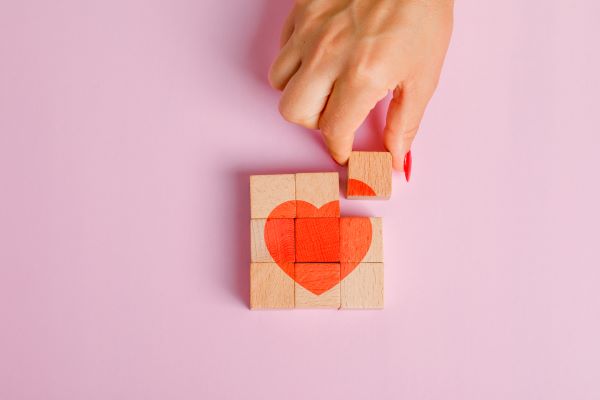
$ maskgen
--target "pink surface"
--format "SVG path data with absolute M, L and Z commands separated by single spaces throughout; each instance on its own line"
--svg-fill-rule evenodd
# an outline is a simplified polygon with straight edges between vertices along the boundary
M 600 2 L 462 1 L 457 4 L 456 28 L 443 77 L 414 147 L 413 175 L 409 186 L 397 174 L 391 202 L 342 202 L 342 212 L 384 216 L 386 257 L 386 310 L 379 312 L 298 311 L 286 312 L 249 312 L 248 307 L 248 174 L 259 172 L 339 170 L 325 153 L 317 135 L 285 123 L 277 113 L 278 94 L 266 85 L 266 69 L 276 50 L 279 27 L 290 4 L 282 1 L 6 1 L 0 7 L 0 399 L 354 399 L 600 399 L 599 137 L 600 58 L 598 48 Z M 355 149 L 379 149 L 380 111 L 362 130 Z

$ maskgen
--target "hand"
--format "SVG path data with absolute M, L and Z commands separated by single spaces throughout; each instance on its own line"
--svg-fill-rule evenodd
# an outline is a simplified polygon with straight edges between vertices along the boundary
M 281 113 L 286 120 L 313 129 L 319 129 L 333 158 L 340 164 L 346 163 L 352 149 L 354 133 L 377 103 L 393 89 L 393 99 L 389 106 L 384 134 L 384 144 L 392 154 L 395 169 L 402 169 L 405 154 L 409 151 L 427 104 L 436 87 L 452 30 L 452 0 L 298 0 L 283 27 L 280 52 L 270 70 L 269 81 L 273 87 L 283 91 L 279 107 Z

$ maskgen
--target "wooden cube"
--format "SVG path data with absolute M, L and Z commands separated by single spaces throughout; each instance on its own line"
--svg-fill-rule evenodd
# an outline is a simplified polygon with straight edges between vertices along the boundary
M 251 262 L 295 262 L 295 228 L 294 219 L 254 219 L 250 221 L 251 233 Z
M 295 174 L 283 174 L 281 175 L 256 175 L 250 176 L 250 185 L 251 219 L 277 218 L 296 218 L 295 193 Z
M 296 254 L 296 262 L 339 262 L 340 252 L 340 227 L 339 218 L 303 218 L 295 220 Z
M 295 308 L 340 308 L 340 263 L 295 263 Z
M 383 263 L 360 263 L 352 272 L 341 281 L 341 309 L 382 309 L 384 305 L 384 286 Z M 343 263 L 340 268 L 346 268 Z
M 390 152 L 352 152 L 349 159 L 348 166 L 348 175 L 347 198 L 352 199 L 386 199 L 390 198 L 392 190 L 392 157 Z
M 296 173 L 296 212 L 297 218 L 336 217 L 340 217 L 339 192 L 339 175 L 336 171 L 329 173 Z
M 280 266 L 274 263 L 251 263 L 250 268 L 250 309 L 279 308 L 294 308 L 295 302 L 294 300 L 295 284 L 294 280 L 284 272 Z M 294 266 L 293 263 L 285 267 L 293 271 Z
M 383 246 L 382 219 L 377 217 L 342 217 L 340 220 L 340 262 L 383 262 Z

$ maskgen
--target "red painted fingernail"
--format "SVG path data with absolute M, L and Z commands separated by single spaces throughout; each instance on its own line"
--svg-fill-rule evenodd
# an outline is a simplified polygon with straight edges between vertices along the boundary
M 409 182 L 411 174 L 412 163 L 412 159 L 411 150 L 410 150 L 406 153 L 404 161 L 404 170 L 406 181 Z

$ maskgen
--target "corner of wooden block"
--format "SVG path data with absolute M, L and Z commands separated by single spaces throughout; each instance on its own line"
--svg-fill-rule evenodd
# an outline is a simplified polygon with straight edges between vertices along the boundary
M 296 185 L 297 215 L 298 218 L 326 216 L 339 216 L 340 212 L 339 207 L 339 174 L 336 172 L 324 172 L 320 173 L 296 173 Z
M 263 309 L 289 309 L 294 308 L 295 287 L 293 279 L 285 273 L 281 267 L 275 263 L 250 263 L 250 310 Z M 293 262 L 291 265 L 293 269 Z
M 295 218 L 295 174 L 281 174 L 279 175 L 250 175 L 250 193 L 251 219 L 268 218 Z
M 387 152 L 352 152 L 349 159 L 348 168 L 347 198 L 352 199 L 390 199 L 392 191 L 392 160 L 391 153 Z
M 383 262 L 383 248 L 382 219 L 378 217 L 340 217 L 340 262 Z
M 360 263 L 345 279 L 341 281 L 341 309 L 384 309 L 384 272 L 383 263 Z
M 341 268 L 339 263 L 296 263 L 295 268 L 295 308 L 333 308 L 338 309 L 340 306 L 340 276 Z
M 278 261 L 285 262 L 295 262 L 295 228 L 294 219 L 288 218 L 282 218 L 278 219 L 251 219 L 250 224 L 251 248 L 251 262 L 274 262 Z

